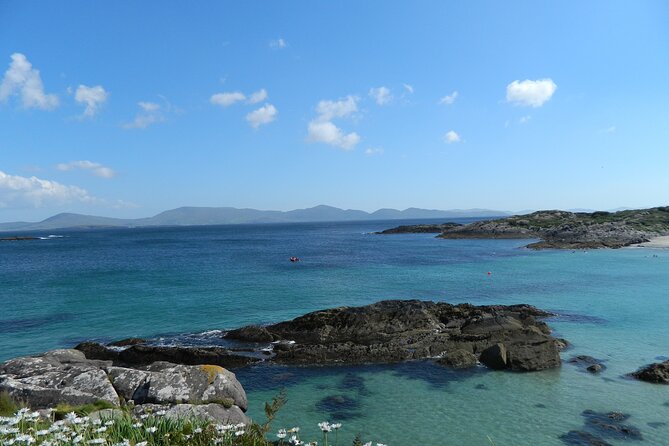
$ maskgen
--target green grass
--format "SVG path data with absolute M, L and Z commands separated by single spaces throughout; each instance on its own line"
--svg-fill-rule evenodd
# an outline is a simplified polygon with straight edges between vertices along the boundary
M 0 416 L 8 417 L 13 415 L 23 406 L 16 401 L 5 391 L 0 392 Z
M 70 413 L 74 413 L 80 416 L 84 416 L 88 415 L 93 412 L 106 409 L 119 408 L 106 401 L 102 400 L 95 401 L 97 402 L 84 405 L 77 406 L 73 406 L 68 404 L 60 404 L 56 406 L 54 413 L 56 419 L 60 419 L 64 418 L 66 414 Z

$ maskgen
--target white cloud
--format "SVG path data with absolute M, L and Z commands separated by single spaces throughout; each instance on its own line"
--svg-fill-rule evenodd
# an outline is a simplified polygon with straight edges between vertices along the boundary
M 241 101 L 245 101 L 246 97 L 243 93 L 239 92 L 226 92 L 224 93 L 218 93 L 211 96 L 210 102 L 215 105 L 219 105 L 225 107 L 229 106 Z
M 414 92 L 414 87 L 412 85 L 404 83 L 403 86 L 405 89 L 409 94 L 413 94 Z
M 263 101 L 267 99 L 268 98 L 268 94 L 266 90 L 265 89 L 261 89 L 257 91 L 253 93 L 252 93 L 248 100 L 249 105 L 250 104 L 255 104 Z
M 79 85 L 75 93 L 75 101 L 80 104 L 85 105 L 85 109 L 83 115 L 85 117 L 92 117 L 97 113 L 100 106 L 105 103 L 109 95 L 102 86 L 88 87 L 84 85 Z
M 558 87 L 551 78 L 536 80 L 528 80 L 520 81 L 516 80 L 509 84 L 506 89 L 506 101 L 517 105 L 535 107 L 540 107 L 551 98 Z
M 519 121 L 520 124 L 524 124 L 528 123 L 531 119 L 531 115 L 527 115 L 520 118 Z
M 85 190 L 75 186 L 67 186 L 54 181 L 41 179 L 34 176 L 30 177 L 26 177 L 10 175 L 0 171 L 0 208 L 11 208 L 40 207 L 74 202 L 93 203 L 100 201 L 92 196 Z
M 328 121 L 335 118 L 343 118 L 357 111 L 358 110 L 357 105 L 358 98 L 350 95 L 337 101 L 323 100 L 318 103 L 316 110 L 319 115 L 318 119 L 322 121 Z
M 68 163 L 61 163 L 56 165 L 56 169 L 63 171 L 70 171 L 76 169 L 88 170 L 95 175 L 102 178 L 108 179 L 112 178 L 117 174 L 114 170 L 101 164 L 85 160 L 81 160 L 77 161 L 72 161 Z
M 358 98 L 350 95 L 345 98 L 336 101 L 326 100 L 321 100 L 316 107 L 316 111 L 318 116 L 309 123 L 307 141 L 310 142 L 318 142 L 332 145 L 347 150 L 351 150 L 357 145 L 361 138 L 357 133 L 353 132 L 347 134 L 332 122 L 333 119 L 347 117 L 354 113 L 358 110 L 357 105 Z
M 345 150 L 351 150 L 359 143 L 360 139 L 359 135 L 354 132 L 346 134 L 343 131 L 330 121 L 322 121 L 314 120 L 309 123 L 308 130 L 308 142 L 319 142 L 339 147 Z
M 282 38 L 277 38 L 279 39 L 271 40 L 269 44 L 270 48 L 275 49 L 282 49 L 286 47 L 288 45 L 286 41 Z
M 612 133 L 616 132 L 616 126 L 611 126 L 603 130 L 604 133 Z
M 380 155 L 384 153 L 384 152 L 383 148 L 367 148 L 365 151 L 365 155 L 369 156 Z
M 387 104 L 391 102 L 393 98 L 389 89 L 384 86 L 376 88 L 371 88 L 369 91 L 369 96 L 373 98 L 378 105 L 382 106 Z
M 6 102 L 10 96 L 16 95 L 20 97 L 23 107 L 28 108 L 36 108 L 46 110 L 50 110 L 56 108 L 60 102 L 55 94 L 45 94 L 44 87 L 40 75 L 39 70 L 33 68 L 31 63 L 27 60 L 26 56 L 20 53 L 15 53 L 10 56 L 12 60 L 9 67 L 5 73 L 0 88 L 0 102 Z
M 162 109 L 159 104 L 151 102 L 138 102 L 138 106 L 140 107 L 141 111 L 136 115 L 135 119 L 131 122 L 123 124 L 122 128 L 129 129 L 143 129 L 153 124 L 164 121 L 164 117 L 162 113 Z
M 449 143 L 447 144 L 457 143 L 461 141 L 461 138 L 459 134 L 452 130 L 449 130 L 444 136 L 444 142 Z
M 454 91 L 449 95 L 447 95 L 441 98 L 439 102 L 440 104 L 449 105 L 453 104 L 457 98 L 459 94 L 458 95 L 458 91 Z
M 265 104 L 265 105 L 251 112 L 246 115 L 246 119 L 252 127 L 257 128 L 261 125 L 267 124 L 275 120 L 278 113 L 277 109 L 271 104 Z

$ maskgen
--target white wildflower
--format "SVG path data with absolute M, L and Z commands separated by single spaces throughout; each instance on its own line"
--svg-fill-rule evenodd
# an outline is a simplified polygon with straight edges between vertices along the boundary
M 287 435 L 287 431 L 284 429 L 280 429 L 277 434 L 277 437 L 280 439 L 284 439 Z
M 322 432 L 331 432 L 332 428 L 332 427 L 329 422 L 325 421 L 325 422 L 318 423 L 318 427 L 320 428 Z
M 150 433 L 154 433 L 156 432 L 158 428 L 154 426 L 152 427 L 150 427 L 146 428 L 146 431 Z
M 106 431 L 107 431 L 108 428 L 105 426 L 103 426 L 97 429 L 96 430 L 97 433 L 102 433 Z

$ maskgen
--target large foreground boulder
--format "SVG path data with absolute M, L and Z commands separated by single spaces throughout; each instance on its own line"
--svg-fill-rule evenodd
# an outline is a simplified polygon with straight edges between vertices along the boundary
M 4 391 L 17 400 L 24 401 L 32 408 L 41 408 L 52 407 L 59 403 L 74 405 L 80 405 L 92 403 L 101 400 L 116 405 L 120 403 L 116 392 L 103 369 L 108 364 L 97 361 L 88 361 L 82 352 L 74 350 L 56 350 L 40 356 L 15 358 L 0 365 L 0 391 Z
M 630 376 L 643 381 L 660 384 L 669 384 L 669 360 L 659 363 L 655 363 L 644 367 L 635 372 L 631 373 Z
M 272 342 L 275 354 L 268 360 L 280 363 L 312 365 L 351 363 L 383 363 L 432 358 L 446 358 L 458 351 L 468 352 L 483 363 L 495 369 L 509 369 L 519 371 L 532 371 L 560 367 L 559 342 L 551 336 L 549 327 L 539 319 L 550 314 L 528 305 L 492 306 L 455 305 L 414 300 L 389 300 L 361 307 L 343 307 L 313 312 L 289 321 L 263 327 L 249 326 L 227 332 L 225 338 L 257 345 L 261 339 Z M 453 366 L 472 363 L 471 358 L 467 359 L 459 352 L 460 359 L 454 357 Z M 489 361 L 492 351 L 482 354 L 493 346 L 497 349 L 497 358 Z M 441 363 L 449 365 L 449 359 L 442 359 Z
M 161 362 L 135 368 L 114 366 L 112 362 L 86 358 L 83 352 L 76 350 L 55 350 L 41 355 L 12 359 L 0 365 L 0 390 L 36 409 L 48 408 L 63 404 L 75 406 L 104 401 L 117 406 L 123 401 L 133 401 L 139 411 L 144 404 L 159 405 L 174 417 L 180 414 L 197 416 L 223 423 L 248 421 L 244 413 L 248 406 L 247 396 L 243 388 L 232 372 L 217 365 L 184 365 Z

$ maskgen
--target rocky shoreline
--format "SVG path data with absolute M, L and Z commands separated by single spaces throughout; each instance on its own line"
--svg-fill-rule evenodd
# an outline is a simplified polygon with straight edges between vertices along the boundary
M 464 225 L 449 223 L 441 225 L 428 225 L 434 229 L 440 226 L 444 227 L 437 237 L 445 239 L 540 239 L 526 247 L 533 249 L 582 249 L 617 248 L 649 242 L 651 239 L 669 235 L 669 206 L 649 209 L 612 212 L 577 213 L 557 210 L 535 212 L 531 214 L 521 215 L 486 221 L 480 221 Z M 398 227 L 379 232 L 383 234 L 408 233 L 416 232 L 420 233 L 427 232 L 424 225 Z
M 221 334 L 233 347 L 216 347 L 156 346 L 142 339 L 131 338 L 107 345 L 91 342 L 80 343 L 75 349 L 54 350 L 40 355 L 16 358 L 0 364 L 0 390 L 36 409 L 52 407 L 58 404 L 81 405 L 103 401 L 115 406 L 131 404 L 135 413 L 159 409 L 167 413 L 192 416 L 224 423 L 248 423 L 246 412 L 248 401 L 243 387 L 231 370 L 262 361 L 270 363 L 307 366 L 378 363 L 392 363 L 416 360 L 431 360 L 445 367 L 459 369 L 482 365 L 492 370 L 529 372 L 561 367 L 560 351 L 566 347 L 566 341 L 552 337 L 550 328 L 542 319 L 553 315 L 529 305 L 480 306 L 413 300 L 388 300 L 361 307 L 340 307 L 309 313 L 292 320 L 265 326 L 246 326 Z M 646 367 L 632 374 L 633 378 L 656 383 L 669 383 L 669 361 Z M 587 356 L 577 356 L 568 361 L 594 374 L 606 369 L 598 360 Z

